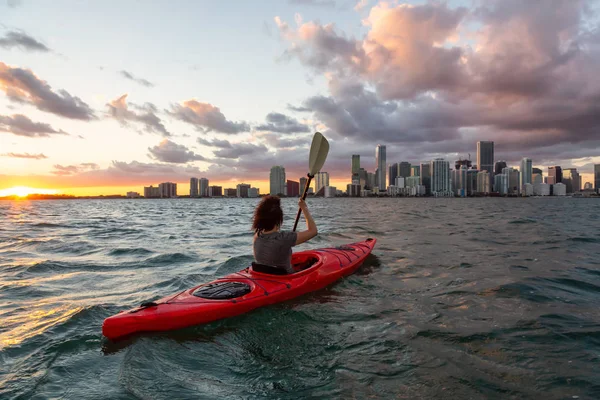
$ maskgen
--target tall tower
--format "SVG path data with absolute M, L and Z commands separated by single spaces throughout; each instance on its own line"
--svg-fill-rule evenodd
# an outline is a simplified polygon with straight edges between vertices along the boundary
M 493 179 L 494 167 L 494 141 L 477 141 L 477 155 L 476 153 L 477 160 L 477 167 L 479 171 L 487 170 L 490 174 L 490 179 Z
M 352 175 L 357 174 L 359 173 L 360 167 L 360 155 L 352 155 Z
M 199 183 L 197 178 L 191 178 L 190 181 L 190 197 L 199 197 Z
M 199 181 L 199 196 L 202 197 L 207 197 L 208 195 L 209 180 L 206 178 L 200 178 Z
M 270 194 L 275 196 L 276 195 L 284 195 L 286 191 L 286 181 L 285 168 L 281 166 L 273 166 L 270 171 Z
M 328 186 L 329 186 L 329 173 L 327 172 L 318 172 L 315 176 L 315 193 L 318 193 L 323 187 Z
M 600 164 L 595 164 L 594 167 L 594 188 L 597 192 L 600 188 Z
M 520 186 L 522 191 L 524 186 L 524 185 L 528 183 L 531 184 L 532 182 L 532 160 L 529 158 L 524 158 L 521 160 L 520 175 Z
M 441 159 L 436 159 L 430 162 L 431 182 L 431 193 L 436 196 L 441 195 L 447 195 L 451 192 L 450 175 L 450 165 L 448 161 Z M 424 164 L 421 164 L 422 170 Z M 466 167 L 465 169 L 465 176 L 466 174 Z
M 376 148 L 376 154 L 377 180 L 376 185 L 380 191 L 384 191 L 387 189 L 386 182 L 386 151 L 386 145 L 378 145 Z
M 562 168 L 559 166 L 551 166 L 549 167 L 548 168 L 548 183 L 551 184 L 562 183 L 563 174 L 562 173 Z
M 388 186 L 391 186 L 395 185 L 395 181 L 397 176 L 398 176 L 398 171 L 399 163 L 393 163 L 389 165 L 389 177 Z

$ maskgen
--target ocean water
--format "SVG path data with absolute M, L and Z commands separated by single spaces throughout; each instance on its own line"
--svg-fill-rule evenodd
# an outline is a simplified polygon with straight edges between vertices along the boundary
M 176 199 L 162 200 L 0 201 L 0 399 L 212 399 L 295 398 L 526 399 L 600 399 L 600 201 L 593 199 L 547 198 L 513 199 L 386 199 L 309 199 L 309 205 L 320 229 L 319 236 L 301 248 L 332 246 L 373 237 L 379 240 L 374 251 L 357 273 L 324 290 L 282 304 L 266 307 L 238 317 L 170 333 L 140 336 L 113 344 L 101 336 L 102 321 L 117 312 L 244 268 L 252 261 L 250 221 L 256 199 Z M 293 199 L 284 199 L 285 225 L 290 230 L 297 203 Z

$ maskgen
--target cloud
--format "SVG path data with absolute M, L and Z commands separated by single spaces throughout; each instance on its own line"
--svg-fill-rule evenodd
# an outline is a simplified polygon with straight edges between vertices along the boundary
M 170 113 L 173 117 L 192 125 L 198 130 L 206 133 L 211 131 L 230 134 L 235 134 L 251 130 L 249 124 L 245 122 L 234 122 L 226 119 L 226 118 L 219 108 L 208 103 L 204 103 L 193 100 L 188 100 L 181 105 L 179 104 L 173 105 Z
M 272 112 L 266 116 L 267 123 L 266 124 L 255 127 L 256 130 L 261 131 L 268 131 L 282 133 L 300 133 L 309 132 L 310 130 L 308 126 L 304 124 L 300 123 L 295 119 L 287 116 L 283 114 Z
M 214 156 L 224 159 L 237 159 L 243 156 L 259 156 L 262 154 L 268 153 L 268 149 L 264 144 L 240 143 L 232 143 L 226 140 L 222 140 L 214 139 L 210 141 L 201 138 L 197 138 L 198 143 L 208 146 L 218 148 L 218 150 L 213 150 Z M 219 162 L 217 159 L 212 161 Z
M 189 150 L 186 146 L 177 144 L 165 138 L 159 145 L 149 148 L 148 148 L 153 158 L 161 162 L 176 163 L 185 163 L 193 161 L 206 161 L 205 157 L 194 153 L 195 152 Z
M 369 2 L 369 0 L 359 0 L 354 7 L 354 10 L 358 12 L 367 6 Z
M 42 153 L 38 154 L 20 153 L 11 153 L 13 152 L 9 153 L 2 154 L 2 156 L 7 157 L 15 158 L 32 159 L 39 160 L 49 158 Z
M 335 1 L 331 0 L 289 0 L 289 4 L 300 5 L 312 6 L 321 7 L 335 7 L 336 3 Z
M 66 118 L 89 121 L 95 118 L 93 110 L 83 101 L 79 97 L 73 96 L 63 89 L 55 93 L 46 82 L 41 80 L 30 70 L 11 67 L 4 63 L 0 62 L 0 90 L 4 91 L 9 99 L 14 102 L 33 105 L 40 110 L 52 113 Z
M 122 70 L 118 72 L 120 73 L 120 75 L 141 85 L 147 87 L 154 87 L 154 84 L 147 80 L 142 78 L 136 77 L 131 73 L 127 71 L 123 70 Z
M 7 0 L 7 4 L 9 8 L 15 8 L 21 5 L 22 5 L 22 0 Z
M 45 123 L 34 122 L 26 116 L 21 114 L 14 114 L 11 116 L 6 116 L 0 115 L 0 132 L 5 132 L 12 133 L 19 136 L 32 137 L 48 137 L 51 135 L 68 135 L 65 131 L 53 129 L 49 124 Z
M 97 170 L 100 168 L 96 163 L 82 163 L 78 165 L 71 165 L 65 166 L 58 164 L 53 165 L 54 171 L 50 172 L 54 175 L 61 176 L 69 176 L 84 172 L 86 171 Z
M 295 28 L 276 17 L 280 36 L 289 44 L 284 56 L 298 60 L 314 73 L 325 76 L 329 93 L 309 97 L 298 106 L 287 106 L 294 111 L 312 113 L 312 118 L 324 124 L 326 134 L 335 139 L 348 139 L 355 145 L 383 143 L 388 145 L 388 158 L 398 150 L 398 157 L 444 155 L 473 153 L 477 140 L 495 140 L 498 157 L 519 159 L 531 155 L 548 161 L 553 151 L 565 155 L 562 145 L 572 148 L 571 155 L 589 154 L 600 130 L 600 82 L 595 78 L 600 67 L 600 28 L 597 20 L 587 14 L 589 2 L 582 0 L 557 0 L 552 7 L 541 8 L 534 2 L 492 0 L 478 3 L 476 8 L 451 8 L 446 2 L 430 2 L 420 5 L 381 3 L 371 9 L 364 23 L 366 32 L 363 38 L 358 39 L 347 36 L 333 25 L 300 21 Z
M 144 126 L 146 132 L 151 133 L 156 133 L 166 137 L 172 136 L 171 134 L 165 127 L 160 118 L 156 115 L 158 110 L 152 103 L 145 103 L 142 107 L 131 103 L 130 105 L 139 112 L 137 112 L 130 109 L 127 102 L 127 94 L 125 94 L 107 104 L 109 115 L 119 121 L 122 125 L 127 126 L 129 122 L 141 124 Z
M 10 31 L 5 34 L 5 36 L 0 38 L 0 47 L 10 49 L 15 47 L 23 50 L 45 52 L 49 52 L 50 50 L 47 46 L 30 36 L 23 32 Z

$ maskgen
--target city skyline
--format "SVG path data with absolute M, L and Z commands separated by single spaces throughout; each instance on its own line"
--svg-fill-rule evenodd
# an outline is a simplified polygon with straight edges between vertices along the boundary
M 576 167 L 584 182 L 593 182 L 594 164 L 600 163 L 596 99 L 600 93 L 595 77 L 599 57 L 598 16 L 586 1 L 558 0 L 558 6 L 540 10 L 528 2 L 486 2 L 409 0 L 396 3 L 369 1 L 272 1 L 236 4 L 233 9 L 223 2 L 186 2 L 177 7 L 166 1 L 143 3 L 143 19 L 138 5 L 109 2 L 89 4 L 61 1 L 50 3 L 20 1 L 0 3 L 0 194 L 15 186 L 80 195 L 137 191 L 149 183 L 174 182 L 187 192 L 190 176 L 205 177 L 224 188 L 251 180 L 264 194 L 269 190 L 268 169 L 274 165 L 285 165 L 287 175 L 296 180 L 305 174 L 311 133 L 321 131 L 332 144 L 326 166 L 332 185 L 345 187 L 348 159 L 359 150 L 365 169 L 376 172 L 372 148 L 378 144 L 386 147 L 387 160 L 419 162 L 438 159 L 474 158 L 476 142 L 495 141 L 495 157 L 517 167 L 524 156 L 533 159 L 533 168 L 559 164 L 565 170 Z M 380 178 L 388 178 L 387 162 Z M 50 20 L 62 21 L 60 25 L 46 23 Z

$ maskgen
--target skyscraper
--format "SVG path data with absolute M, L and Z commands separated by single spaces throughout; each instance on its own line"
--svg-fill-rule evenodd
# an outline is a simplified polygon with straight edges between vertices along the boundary
M 381 192 L 386 190 L 386 147 L 385 145 L 378 145 L 376 149 L 376 158 L 377 176 L 377 180 L 376 185 Z
M 352 174 L 358 174 L 358 173 L 360 169 L 360 155 L 352 155 Z
M 236 197 L 241 198 L 248 198 L 248 192 L 251 186 L 250 184 L 241 183 L 241 184 L 236 185 Z
M 298 197 L 299 195 L 299 187 L 300 189 L 299 182 L 288 180 L 286 182 L 287 189 L 287 193 L 285 194 L 289 197 Z
M 299 187 L 300 195 L 303 195 L 306 185 L 307 181 L 307 178 L 305 177 L 301 177 L 299 180 Z
M 494 141 L 477 141 L 477 167 L 480 171 L 487 170 L 490 174 L 490 179 L 492 178 L 492 172 L 496 172 L 493 170 L 494 166 Z M 493 181 L 490 180 L 490 184 Z
M 398 163 L 394 163 L 389 165 L 389 177 L 388 186 L 392 186 L 395 185 L 395 180 L 398 175 L 398 168 L 399 164 Z
M 505 182 L 506 194 L 511 195 L 520 195 L 520 175 L 519 171 L 511 167 L 503 168 L 503 174 L 506 178 Z
M 520 185 L 521 189 L 523 188 L 525 184 L 529 183 L 530 185 L 532 182 L 532 160 L 529 158 L 524 158 L 521 160 L 520 175 Z
M 285 195 L 286 190 L 286 181 L 285 168 L 281 166 L 272 166 L 270 173 L 270 195 Z
M 595 190 L 599 190 L 600 188 L 600 164 L 595 164 L 594 167 L 594 188 Z
M 420 168 L 420 184 L 424 186 L 426 190 L 426 194 L 428 195 L 432 193 L 432 189 L 431 180 L 432 174 L 431 165 L 434 165 L 430 162 L 426 162 L 428 163 L 421 163 Z M 437 159 L 437 161 L 441 160 L 442 159 Z
M 190 197 L 198 197 L 199 195 L 199 183 L 197 178 L 191 178 L 190 181 Z
M 489 175 L 491 175 L 490 172 L 486 171 L 480 171 L 477 175 L 477 192 L 481 194 L 488 194 L 491 192 L 490 187 L 490 180 Z
M 447 196 L 452 195 L 450 177 L 450 165 L 448 161 L 441 159 L 436 159 L 432 161 L 431 160 L 429 169 L 431 172 L 431 193 L 435 196 Z M 421 177 L 423 177 L 423 167 L 427 164 L 421 164 Z
M 552 166 L 548 167 L 548 184 L 552 184 L 561 183 L 562 181 L 562 168 L 559 166 Z
M 420 165 L 415 165 L 411 166 L 411 175 L 409 176 L 420 176 Z
M 403 161 L 398 164 L 398 176 L 406 178 L 407 177 L 411 176 L 411 164 L 408 162 Z
M 562 181 L 566 186 L 567 193 L 573 193 L 577 192 L 581 189 L 580 176 L 576 168 L 567 168 L 563 170 L 563 176 Z
M 177 184 L 175 183 L 170 182 L 166 182 L 164 183 L 160 183 L 159 185 L 159 189 L 160 197 L 163 198 L 177 197 Z
M 323 187 L 328 186 L 329 186 L 329 173 L 327 172 L 318 172 L 315 176 L 315 193 L 319 192 Z
M 199 183 L 199 196 L 204 197 L 208 196 L 208 194 L 209 180 L 206 178 L 200 178 Z
M 502 173 L 503 169 L 507 167 L 507 165 L 506 161 L 502 160 L 498 160 L 500 161 L 495 162 L 494 169 L 493 171 L 488 171 L 490 172 L 494 175 L 497 175 Z

